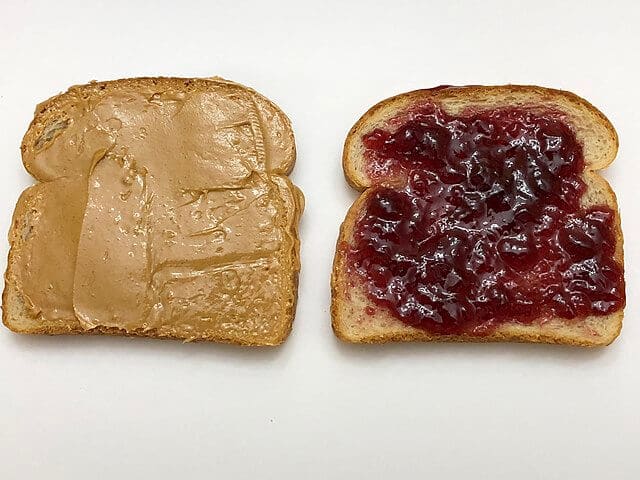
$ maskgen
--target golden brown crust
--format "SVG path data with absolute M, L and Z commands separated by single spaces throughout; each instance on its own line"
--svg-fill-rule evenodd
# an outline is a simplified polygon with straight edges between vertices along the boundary
M 345 342 L 352 343 L 378 344 L 392 342 L 438 342 L 461 343 L 489 343 L 500 342 L 523 343 L 539 343 L 588 347 L 608 346 L 618 337 L 622 327 L 622 312 L 617 312 L 616 316 L 621 318 L 615 320 L 615 328 L 610 331 L 606 337 L 593 338 L 576 335 L 561 335 L 557 333 L 540 329 L 538 331 L 532 330 L 519 333 L 507 333 L 498 331 L 486 336 L 454 335 L 444 335 L 438 336 L 425 334 L 424 332 L 402 331 L 396 331 L 378 334 L 366 335 L 355 337 L 342 328 L 340 324 L 332 323 L 332 327 L 336 337 Z
M 373 315 L 364 314 L 364 308 L 370 303 L 358 285 L 353 285 L 347 280 L 344 250 L 352 235 L 352 230 L 366 198 L 370 183 L 365 172 L 360 139 L 364 133 L 394 117 L 408 106 L 427 101 L 437 103 L 450 113 L 455 113 L 473 108 L 478 110 L 515 105 L 544 109 L 551 107 L 567 114 L 564 118 L 576 131 L 576 135 L 583 144 L 587 166 L 584 177 L 588 187 L 583 202 L 587 204 L 606 204 L 617 213 L 614 226 L 617 240 L 615 257 L 623 266 L 623 239 L 616 197 L 608 182 L 596 172 L 613 162 L 618 148 L 618 136 L 608 119 L 590 103 L 570 92 L 533 86 L 506 85 L 493 87 L 475 86 L 419 90 L 398 95 L 382 101 L 370 108 L 350 130 L 345 141 L 342 162 L 347 183 L 363 192 L 350 208 L 341 226 L 334 259 L 331 283 L 332 300 L 331 305 L 332 327 L 336 336 L 343 341 L 355 343 L 382 343 L 398 341 L 489 342 L 516 342 L 549 343 L 582 346 L 608 345 L 618 336 L 622 327 L 623 310 L 616 312 L 606 317 L 589 317 L 578 325 L 573 325 L 560 319 L 552 319 L 541 325 L 504 324 L 487 336 L 453 335 L 435 335 L 404 324 L 377 306 Z

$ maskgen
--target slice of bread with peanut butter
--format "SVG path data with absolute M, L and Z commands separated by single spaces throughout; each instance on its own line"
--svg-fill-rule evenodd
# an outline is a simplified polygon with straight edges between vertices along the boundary
M 295 162 L 295 143 L 289 120 L 276 105 L 247 87 L 221 79 L 137 78 L 77 85 L 39 105 L 21 146 L 24 167 L 40 182 L 24 191 L 17 203 L 9 236 L 10 250 L 3 297 L 3 323 L 15 332 L 48 334 L 99 333 L 224 342 L 248 345 L 276 345 L 285 340 L 291 328 L 295 310 L 299 264 L 298 220 L 303 209 L 303 196 L 287 177 Z

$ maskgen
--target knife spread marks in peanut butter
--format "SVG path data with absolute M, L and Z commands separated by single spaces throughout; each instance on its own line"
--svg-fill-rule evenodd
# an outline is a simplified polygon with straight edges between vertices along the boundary
M 288 120 L 274 105 L 248 88 L 218 79 L 133 79 L 75 87 L 39 106 L 36 118 L 23 142 L 23 160 L 28 171 L 42 182 L 24 193 L 14 213 L 13 239 L 20 225 L 28 230 L 18 246 L 13 243 L 6 280 L 20 292 L 32 314 L 55 330 L 69 330 L 68 322 L 77 322 L 83 330 L 117 329 L 131 333 L 192 339 L 205 338 L 244 343 L 280 343 L 288 333 L 293 315 L 299 266 L 297 224 L 303 203 L 301 194 L 286 176 L 293 166 L 295 148 Z

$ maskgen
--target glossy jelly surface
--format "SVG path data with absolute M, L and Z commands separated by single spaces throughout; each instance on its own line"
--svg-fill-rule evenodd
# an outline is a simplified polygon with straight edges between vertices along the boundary
M 581 207 L 581 199 L 586 187 L 581 177 L 584 167 L 582 149 L 568 125 L 554 112 L 537 113 L 512 108 L 452 117 L 433 105 L 423 105 L 390 122 L 388 129 L 376 129 L 363 136 L 369 176 L 373 180 L 347 252 L 348 269 L 359 277 L 370 299 L 407 324 L 438 334 L 487 334 L 500 323 L 513 321 L 527 323 L 558 316 L 573 322 L 590 315 L 604 315 L 622 308 L 625 302 L 623 268 L 615 260 L 615 214 L 608 206 Z

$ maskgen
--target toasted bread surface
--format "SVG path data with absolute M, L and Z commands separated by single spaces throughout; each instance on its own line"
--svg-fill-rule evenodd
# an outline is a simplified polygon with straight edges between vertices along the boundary
M 343 155 L 343 168 L 348 184 L 363 192 L 350 208 L 340 229 L 331 281 L 332 297 L 332 324 L 335 334 L 342 340 L 355 343 L 382 343 L 392 341 L 433 341 L 480 342 L 505 341 L 550 343 L 586 346 L 609 345 L 619 334 L 622 326 L 623 310 L 604 316 L 593 315 L 579 321 L 567 321 L 561 318 L 547 318 L 531 324 L 508 321 L 500 324 L 484 335 L 439 335 L 405 324 L 388 311 L 375 305 L 367 296 L 361 283 L 349 277 L 346 254 L 353 237 L 355 225 L 365 205 L 373 183 L 368 175 L 362 136 L 376 128 L 385 128 L 415 104 L 430 103 L 438 105 L 446 114 L 457 115 L 468 112 L 487 111 L 503 108 L 517 108 L 543 112 L 551 110 L 561 113 L 564 122 L 568 124 L 582 147 L 586 165 L 582 176 L 587 188 L 581 200 L 583 206 L 606 205 L 616 212 L 614 224 L 616 242 L 614 257 L 623 266 L 623 240 L 616 197 L 608 183 L 597 171 L 609 165 L 615 158 L 618 147 L 618 137 L 612 125 L 602 113 L 585 100 L 569 92 L 533 86 L 491 86 L 445 87 L 409 92 L 385 100 L 370 108 L 356 123 L 346 138 Z
M 289 120 L 274 104 L 249 88 L 222 79 L 134 78 L 76 86 L 40 104 L 21 145 L 24 167 L 40 182 L 23 193 L 16 207 L 9 236 L 11 246 L 3 296 L 3 323 L 19 333 L 103 333 L 181 339 L 186 341 L 207 340 L 248 345 L 276 345 L 285 340 L 291 329 L 297 296 L 297 278 L 300 266 L 297 226 L 304 204 L 302 193 L 287 177 L 295 162 L 295 144 Z

